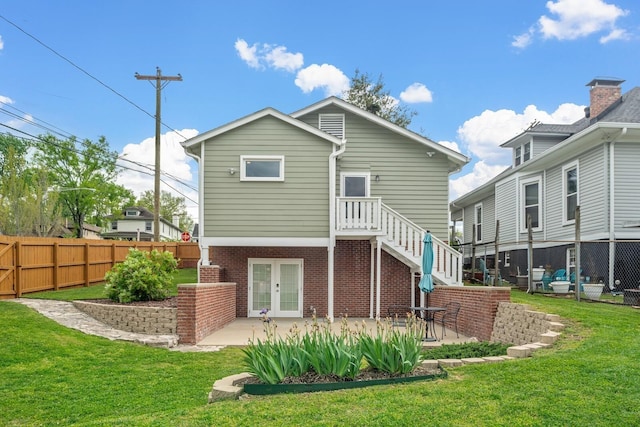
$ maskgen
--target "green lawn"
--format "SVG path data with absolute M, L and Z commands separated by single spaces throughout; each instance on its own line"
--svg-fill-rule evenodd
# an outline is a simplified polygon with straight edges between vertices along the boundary
M 232 348 L 213 353 L 179 353 L 93 337 L 63 327 L 20 304 L 0 301 L 0 425 L 146 425 L 287 426 L 291 425 L 368 426 L 422 425 L 453 426 L 634 426 L 640 423 L 640 363 L 640 311 L 624 306 L 559 299 L 513 291 L 511 300 L 530 304 L 538 310 L 561 315 L 568 326 L 552 350 L 540 350 L 530 358 L 494 364 L 471 365 L 450 370 L 448 379 L 431 382 L 382 386 L 333 392 L 255 397 L 240 401 L 225 401 L 207 405 L 207 394 L 215 380 L 243 370 L 240 350 Z

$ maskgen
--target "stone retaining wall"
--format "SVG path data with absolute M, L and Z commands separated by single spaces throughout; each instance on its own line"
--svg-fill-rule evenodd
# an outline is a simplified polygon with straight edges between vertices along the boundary
M 541 336 L 551 331 L 556 332 L 562 329 L 563 325 L 559 322 L 560 316 L 531 310 L 530 306 L 523 304 L 519 304 L 507 302 L 499 302 L 491 337 L 491 342 L 500 342 L 519 345 L 541 341 Z
M 163 335 L 168 334 L 175 334 L 177 330 L 177 308 L 171 308 L 150 307 L 138 306 L 128 306 L 112 304 L 104 304 L 85 301 L 74 301 L 73 303 L 76 308 L 86 313 L 92 317 L 114 328 L 124 331 L 139 333 Z

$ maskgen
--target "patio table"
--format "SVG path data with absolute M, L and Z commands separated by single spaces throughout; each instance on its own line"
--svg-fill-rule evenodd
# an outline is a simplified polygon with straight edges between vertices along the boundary
M 429 307 L 415 306 L 409 308 L 416 313 L 416 317 L 418 312 L 422 312 L 426 314 L 424 315 L 425 325 L 425 337 L 422 341 L 431 342 L 437 341 L 437 337 L 435 334 L 435 319 L 434 314 L 437 312 L 443 312 L 447 309 L 443 307 Z M 429 337 L 429 324 L 431 324 L 432 333 Z

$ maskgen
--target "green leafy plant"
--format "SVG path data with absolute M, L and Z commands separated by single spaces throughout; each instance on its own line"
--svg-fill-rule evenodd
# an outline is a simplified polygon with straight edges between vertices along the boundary
M 377 334 L 362 332 L 360 338 L 360 347 L 364 358 L 371 368 L 392 374 L 405 374 L 413 371 L 422 359 L 421 351 L 422 347 L 421 339 L 424 328 L 423 321 L 412 315 L 407 315 L 406 330 L 395 329 L 390 321 L 377 321 Z
M 123 303 L 138 301 L 161 300 L 166 298 L 169 294 L 169 290 L 172 284 L 172 275 L 177 267 L 177 261 L 171 252 L 160 252 L 156 250 L 148 252 L 131 248 L 127 256 L 123 262 L 116 265 L 105 274 L 105 292 L 108 298 Z

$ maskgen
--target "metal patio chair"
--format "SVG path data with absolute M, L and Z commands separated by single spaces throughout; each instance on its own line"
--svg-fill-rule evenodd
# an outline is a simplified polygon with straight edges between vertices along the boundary
M 440 312 L 434 313 L 434 321 L 442 325 L 442 337 L 446 336 L 446 330 L 445 326 L 447 322 L 452 322 L 456 332 L 456 337 L 459 338 L 457 322 L 458 315 L 461 307 L 461 304 L 457 302 L 450 302 L 445 305 L 446 310 L 444 312 Z

